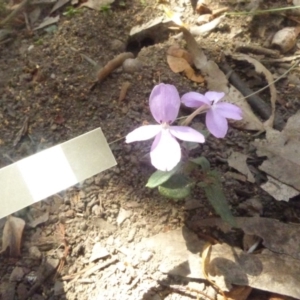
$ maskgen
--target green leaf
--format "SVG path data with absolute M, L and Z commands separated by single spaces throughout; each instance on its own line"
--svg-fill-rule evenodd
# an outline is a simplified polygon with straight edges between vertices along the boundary
M 148 180 L 146 187 L 153 188 L 157 187 L 161 185 L 172 177 L 179 169 L 181 165 L 180 162 L 177 166 L 170 171 L 166 171 L 166 172 L 158 170 L 152 174 Z
M 231 212 L 229 205 L 222 189 L 222 188 L 219 176 L 216 172 L 211 171 L 206 174 L 209 176 L 206 181 L 199 184 L 204 190 L 207 197 L 209 201 L 215 210 L 218 215 L 225 221 L 234 227 L 238 227 L 234 217 Z
M 210 164 L 209 162 L 205 157 L 201 156 L 200 157 L 193 159 L 188 160 L 196 164 L 201 166 L 204 172 L 208 172 L 210 169 Z
M 179 200 L 184 198 L 188 196 L 191 192 L 191 184 L 187 178 L 184 175 L 180 174 L 175 174 L 166 182 L 162 185 L 161 184 L 158 188 L 159 193 L 164 196 L 175 200 Z

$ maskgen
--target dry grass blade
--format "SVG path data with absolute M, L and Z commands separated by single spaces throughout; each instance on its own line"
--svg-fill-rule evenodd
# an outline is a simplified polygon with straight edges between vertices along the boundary
M 207 281 L 222 294 L 224 300 L 228 300 L 226 296 L 222 290 L 212 281 L 210 280 L 208 275 L 206 271 L 207 267 L 208 263 L 209 265 L 209 260 L 211 248 L 211 244 L 209 243 L 205 244 L 205 245 L 201 254 L 201 258 L 202 262 L 201 266 L 202 272 Z

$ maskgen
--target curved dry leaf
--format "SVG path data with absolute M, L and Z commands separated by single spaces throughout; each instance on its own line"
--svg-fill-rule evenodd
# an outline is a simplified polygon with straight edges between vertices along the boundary
M 192 55 L 194 64 L 201 72 L 204 76 L 205 81 L 206 79 L 208 90 L 215 91 L 224 92 L 226 96 L 225 100 L 230 103 L 234 104 L 238 106 L 242 109 L 243 115 L 243 119 L 240 121 L 231 122 L 234 126 L 242 129 L 260 131 L 264 130 L 263 124 L 253 112 L 250 106 L 247 102 L 245 98 L 233 85 L 229 84 L 228 80 L 226 76 L 219 68 L 217 64 L 213 61 L 208 61 L 207 58 L 199 46 L 190 32 L 182 27 L 183 34 L 186 41 L 189 52 Z
M 0 253 L 2 253 L 8 250 L 9 250 L 9 256 L 12 257 L 19 257 L 21 253 L 20 252 L 22 235 L 24 227 L 25 227 L 25 221 L 22 219 L 13 216 L 9 216 L 4 226 L 2 240 L 2 249 Z
M 274 83 L 274 79 L 272 74 L 265 66 L 255 59 L 245 54 L 239 54 L 237 55 L 231 55 L 234 59 L 239 60 L 245 60 L 247 61 L 255 67 L 256 72 L 260 74 L 262 73 L 265 77 L 269 85 L 270 92 L 271 98 L 270 97 L 271 107 L 271 115 L 268 120 L 264 122 L 264 126 L 269 127 L 273 127 L 273 124 L 275 116 L 275 106 L 277 98 L 277 92 Z
M 229 166 L 235 169 L 241 173 L 241 174 L 246 175 L 249 182 L 254 183 L 255 181 L 255 179 L 253 175 L 248 167 L 247 162 L 246 162 L 248 157 L 245 154 L 238 152 L 233 151 L 230 155 L 228 159 L 228 162 Z
M 189 65 L 187 61 L 185 59 L 169 55 L 167 55 L 167 61 L 169 66 L 171 70 L 175 73 L 183 72 Z
M 184 72 L 187 77 L 188 78 L 193 81 L 196 82 L 200 83 L 204 82 L 204 78 L 200 75 L 195 74 L 195 72 L 194 70 L 184 58 L 167 55 L 167 61 L 171 70 L 175 73 L 177 73 Z

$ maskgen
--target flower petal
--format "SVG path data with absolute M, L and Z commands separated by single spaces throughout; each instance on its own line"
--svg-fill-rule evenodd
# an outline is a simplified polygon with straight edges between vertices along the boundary
M 199 93 L 195 92 L 190 92 L 185 94 L 181 97 L 181 101 L 185 106 L 190 107 L 199 107 L 205 104 L 209 105 L 211 104 L 210 100 L 203 95 Z
M 225 137 L 226 134 L 228 129 L 228 123 L 226 119 L 218 113 L 219 112 L 214 109 L 212 109 L 208 111 L 206 115 L 206 125 L 211 134 L 218 138 L 222 138 Z
M 205 139 L 203 135 L 199 132 L 190 127 L 186 126 L 171 126 L 170 129 L 169 129 L 172 135 L 181 140 L 192 142 L 203 143 L 205 142 Z
M 156 137 L 151 148 L 150 156 L 152 165 L 159 170 L 164 171 L 169 171 L 173 169 L 179 162 L 181 158 L 181 150 L 179 144 L 176 139 L 172 136 L 168 130 L 162 130 Z
M 210 91 L 205 93 L 205 97 L 206 97 L 212 102 L 216 103 L 220 100 L 225 96 L 225 93 L 223 92 L 218 92 Z
M 217 110 L 220 115 L 226 118 L 228 118 L 236 120 L 241 120 L 242 118 L 242 110 L 237 106 L 229 103 L 221 102 L 216 105 L 215 110 Z
M 127 134 L 126 139 L 126 143 L 129 143 L 137 141 L 142 141 L 150 139 L 157 135 L 162 129 L 160 125 L 146 125 L 138 128 Z
M 155 120 L 159 123 L 163 122 L 167 122 L 172 123 L 176 118 L 178 114 L 180 106 L 180 97 L 178 92 L 175 86 L 168 84 L 161 83 L 161 84 L 155 86 L 152 91 L 149 100 L 149 104 L 151 112 Z

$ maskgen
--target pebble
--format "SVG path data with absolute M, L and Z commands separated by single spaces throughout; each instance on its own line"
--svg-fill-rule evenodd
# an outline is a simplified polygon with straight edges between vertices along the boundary
M 102 210 L 100 206 L 98 205 L 94 205 L 92 208 L 92 213 L 97 216 L 100 216 L 102 212 Z
M 54 285 L 54 295 L 57 296 L 61 295 L 65 293 L 64 288 L 64 283 L 61 281 L 56 281 Z
M 120 262 L 117 264 L 118 271 L 119 269 L 122 273 L 123 272 L 126 270 L 126 265 L 125 267 L 124 263 Z
M 68 218 L 74 218 L 75 214 L 73 210 L 69 210 L 65 212 L 65 217 Z
M 123 66 L 124 73 L 125 72 L 130 73 L 134 73 L 140 71 L 142 68 L 142 64 L 140 60 L 131 58 L 129 58 L 125 60 L 122 66 Z
M 109 245 L 113 245 L 114 243 L 114 238 L 111 234 L 106 241 L 106 244 Z
M 117 218 L 117 223 L 119 227 L 126 219 L 127 219 L 132 215 L 132 211 L 130 210 L 126 210 L 122 208 L 121 207 Z
M 34 246 L 31 246 L 29 249 L 29 253 L 32 258 L 36 259 L 40 259 L 42 258 L 42 254 L 38 248 L 39 247 Z
M 12 282 L 17 282 L 21 281 L 25 274 L 25 273 L 22 267 L 15 267 L 12 272 L 10 276 L 10 279 L 8 279 Z
M 121 51 L 121 52 L 125 51 L 126 47 L 125 43 L 124 43 L 121 41 L 117 39 L 115 39 L 111 42 L 110 47 L 110 49 L 114 51 Z
M 127 240 L 128 242 L 132 242 L 133 241 L 137 231 L 136 228 L 131 228 L 128 234 Z
M 146 251 L 142 253 L 140 259 L 145 262 L 151 261 L 149 260 L 153 257 L 153 253 L 149 251 Z

